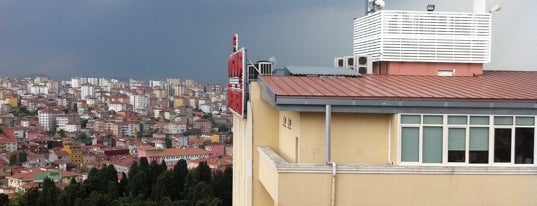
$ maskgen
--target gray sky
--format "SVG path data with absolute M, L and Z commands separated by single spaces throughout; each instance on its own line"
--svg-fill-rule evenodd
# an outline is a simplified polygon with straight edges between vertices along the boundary
M 363 15 L 364 0 L 347 0 L 329 1 L 319 0 L 297 1 L 278 0 L 264 1 L 238 0 L 165 0 L 152 1 L 140 0 L 84 0 L 28 1 L 0 0 L 0 76 L 19 77 L 37 74 L 42 74 L 57 78 L 65 79 L 76 76 L 115 77 L 158 80 L 171 76 L 190 78 L 203 82 L 226 82 L 227 57 L 231 51 L 231 37 L 235 32 L 240 34 L 240 46 L 246 46 L 251 62 L 275 56 L 278 60 L 278 67 L 285 65 L 305 65 L 330 66 L 334 57 L 352 54 L 352 19 Z M 502 10 L 493 15 L 493 41 L 492 62 L 485 68 L 498 69 L 537 70 L 535 63 L 529 63 L 537 57 L 537 1 L 527 0 L 488 0 L 487 7 L 502 4 Z M 386 9 L 424 10 L 428 3 L 436 4 L 437 11 L 472 11 L 472 0 L 386 0 Z

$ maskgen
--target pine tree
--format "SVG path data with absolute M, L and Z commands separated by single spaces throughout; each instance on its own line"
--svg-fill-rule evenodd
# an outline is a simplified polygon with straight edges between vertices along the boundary
M 118 188 L 119 190 L 120 196 L 122 196 L 128 193 L 127 188 L 128 190 L 128 184 L 129 184 L 127 176 L 125 172 L 122 172 L 122 176 L 119 182 Z
M 0 206 L 7 206 L 9 203 L 9 199 L 8 195 L 4 194 L 5 193 L 0 193 Z
M 59 196 L 59 190 L 55 185 L 52 179 L 45 177 L 42 184 L 42 190 L 38 198 L 37 199 L 37 205 L 39 206 L 56 205 L 56 202 Z
M 211 184 L 212 180 L 211 170 L 207 163 L 205 162 L 200 162 L 197 168 L 196 169 L 197 173 L 196 171 L 197 176 L 196 177 L 199 182 L 204 182 L 208 184 Z
M 188 174 L 188 170 L 186 160 L 182 159 L 176 163 L 176 164 L 173 169 L 173 172 L 172 179 L 174 187 L 173 192 L 171 196 L 172 200 L 176 200 L 180 198 L 185 189 L 185 184 L 186 178 Z

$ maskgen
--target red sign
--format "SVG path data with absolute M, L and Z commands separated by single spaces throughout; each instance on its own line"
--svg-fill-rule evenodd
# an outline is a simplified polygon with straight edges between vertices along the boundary
M 228 75 L 229 81 L 227 91 L 227 104 L 230 109 L 235 113 L 242 117 L 244 116 L 246 99 L 245 98 L 245 88 L 244 88 L 246 68 L 246 53 L 244 48 L 243 48 L 231 54 L 228 58 Z
M 233 47 L 232 52 L 237 52 L 238 50 L 238 34 L 234 34 L 232 38 L 232 43 Z

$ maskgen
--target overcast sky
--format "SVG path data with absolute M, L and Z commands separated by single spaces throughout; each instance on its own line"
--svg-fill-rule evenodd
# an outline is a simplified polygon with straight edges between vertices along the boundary
M 263 1 L 241 0 L 73 0 L 39 1 L 0 0 L 0 76 L 21 77 L 29 75 L 42 74 L 56 78 L 67 79 L 74 76 L 119 77 L 146 80 L 157 80 L 172 76 L 192 79 L 203 82 L 226 82 L 227 57 L 231 51 L 231 38 L 234 33 L 240 33 L 240 46 L 247 47 L 250 61 L 267 59 L 272 56 L 277 58 L 279 67 L 286 65 L 300 65 L 331 66 L 333 57 L 352 54 L 352 32 L 353 18 L 363 16 L 364 0 L 339 0 L 335 1 L 315 0 L 299 1 L 277 0 Z M 498 4 L 502 4 L 502 11 L 493 14 L 493 39 L 492 62 L 485 67 L 491 69 L 508 69 L 537 70 L 535 60 L 537 53 L 537 0 L 490 0 L 486 3 L 488 8 Z M 386 9 L 425 10 L 427 3 L 435 3 L 437 11 L 472 11 L 472 0 L 386 0 Z

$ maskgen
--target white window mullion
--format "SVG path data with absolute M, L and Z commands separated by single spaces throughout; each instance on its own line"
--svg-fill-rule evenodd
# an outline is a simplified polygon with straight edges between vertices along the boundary
M 419 132 L 418 145 L 419 143 L 418 150 L 418 163 L 423 163 L 423 117 L 422 119 L 422 123 L 419 127 Z
M 534 145 L 533 160 L 533 164 L 536 165 L 537 165 L 536 157 L 537 153 L 537 133 L 536 129 L 535 124 L 534 124 L 533 129 L 534 127 Z M 534 123 L 536 123 L 537 123 L 537 120 L 534 120 Z M 536 118 L 537 118 L 537 117 L 533 117 Z
M 469 125 L 468 127 L 469 122 L 469 117 L 467 121 L 468 123 L 466 126 L 466 130 L 465 133 L 466 131 L 465 147 L 465 164 L 468 165 L 469 163 L 469 148 L 470 150 L 469 143 L 470 143 L 469 138 Z
M 515 137 L 516 132 L 516 128 L 513 124 L 511 127 L 512 128 L 511 131 L 511 157 L 510 164 L 515 164 L 515 143 L 516 135 Z
M 448 163 L 448 134 L 447 119 L 447 115 L 443 115 L 443 137 L 442 160 L 443 158 L 442 163 L 444 164 Z
M 493 125 L 494 117 L 495 116 L 491 116 L 493 115 L 489 116 L 489 165 L 492 165 L 494 162 L 494 135 L 495 133 Z

